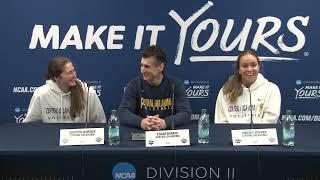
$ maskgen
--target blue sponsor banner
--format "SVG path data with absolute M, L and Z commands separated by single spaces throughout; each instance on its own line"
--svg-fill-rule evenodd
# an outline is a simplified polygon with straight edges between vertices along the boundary
M 282 96 L 282 113 L 287 109 L 292 109 L 299 121 L 319 121 L 320 79 L 317 70 L 320 64 L 318 60 L 320 52 L 315 49 L 320 46 L 318 39 L 320 13 L 316 10 L 320 3 L 316 1 L 307 0 L 302 2 L 297 0 L 285 1 L 228 0 L 206 1 L 165 0 L 159 1 L 138 0 L 130 1 L 119 0 L 63 1 L 59 0 L 43 2 L 39 0 L 25 1 L 10 0 L 2 2 L 0 8 L 1 26 L 0 30 L 1 42 L 0 48 L 2 67 L 0 78 L 2 84 L 0 92 L 1 100 L 1 122 L 21 122 L 25 116 L 32 94 L 36 88 L 44 84 L 44 77 L 49 59 L 55 56 L 65 56 L 73 60 L 76 65 L 77 74 L 80 79 L 88 83 L 96 89 L 107 116 L 112 108 L 118 107 L 125 86 L 128 81 L 140 73 L 140 51 L 151 44 L 157 44 L 166 50 L 168 61 L 166 68 L 166 73 L 178 77 L 185 83 L 193 112 L 192 119 L 196 120 L 202 108 L 207 108 L 209 113 L 214 117 L 214 108 L 217 95 L 219 90 L 227 79 L 233 72 L 233 63 L 240 51 L 247 49 L 256 49 L 263 62 L 262 72 L 265 77 L 279 86 Z

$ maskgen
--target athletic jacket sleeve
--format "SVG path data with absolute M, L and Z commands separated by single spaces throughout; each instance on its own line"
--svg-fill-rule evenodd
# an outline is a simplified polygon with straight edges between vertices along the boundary
M 105 123 L 106 121 L 106 116 L 99 98 L 96 93 L 94 89 L 92 88 L 90 88 L 90 95 L 89 99 L 90 104 L 89 108 L 90 122 L 97 123 Z
M 22 122 L 23 123 L 35 122 L 39 121 L 38 122 L 42 121 L 42 114 L 40 100 L 40 96 L 38 96 L 37 91 L 35 91 L 31 99 L 30 104 L 28 108 L 28 111 L 26 117 Z
M 263 120 L 263 122 L 268 123 L 277 123 L 280 115 L 281 103 L 281 94 L 279 89 L 278 86 L 272 83 L 270 87 L 270 92 L 271 90 L 269 97 L 266 99 L 264 107 Z
M 226 104 L 222 102 L 226 101 L 225 100 L 223 93 L 223 92 L 222 88 L 219 92 L 216 102 L 215 111 L 215 117 L 214 119 L 215 123 L 228 123 L 227 118 L 224 112 L 224 108 L 223 104 Z
M 138 102 L 139 94 L 139 85 L 134 80 L 129 82 L 124 92 L 124 94 L 118 110 L 118 115 L 121 123 L 129 126 L 134 127 L 141 128 L 141 122 L 143 118 L 135 114 Z

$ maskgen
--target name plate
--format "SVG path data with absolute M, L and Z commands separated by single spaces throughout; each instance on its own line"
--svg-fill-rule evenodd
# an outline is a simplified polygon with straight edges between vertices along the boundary
M 60 146 L 77 145 L 89 145 L 100 144 L 104 144 L 104 128 L 83 128 L 81 129 L 61 129 L 60 132 Z
M 181 130 L 171 130 L 151 131 L 146 131 L 146 139 L 145 144 L 146 142 L 146 147 L 150 147 L 169 146 L 190 146 L 190 140 L 189 129 L 183 129 Z
M 270 128 L 268 129 L 251 129 L 237 130 L 233 130 L 231 131 L 232 135 L 232 141 L 234 146 L 249 145 L 278 145 L 278 141 L 276 129 L 274 128 Z

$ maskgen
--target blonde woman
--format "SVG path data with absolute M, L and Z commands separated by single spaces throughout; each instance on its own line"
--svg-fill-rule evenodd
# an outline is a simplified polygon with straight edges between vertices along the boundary
M 29 106 L 26 118 L 22 121 L 25 123 L 33 122 L 37 121 L 45 123 L 82 123 L 86 122 L 101 123 L 106 122 L 105 114 L 100 101 L 94 89 L 88 88 L 86 84 L 77 79 L 76 75 L 76 71 L 71 61 L 64 57 L 55 57 L 48 63 L 48 72 L 46 76 L 46 84 L 38 88 L 34 93 Z M 86 103 L 88 99 L 89 103 Z M 88 111 L 87 105 L 89 109 Z
M 230 76 L 228 81 L 227 81 L 219 92 L 216 102 L 215 113 L 215 123 L 251 123 L 251 119 L 253 123 L 277 123 L 280 114 L 281 98 L 280 90 L 277 85 L 267 80 L 260 72 L 261 63 L 255 51 L 250 50 L 241 52 L 236 62 L 234 75 Z

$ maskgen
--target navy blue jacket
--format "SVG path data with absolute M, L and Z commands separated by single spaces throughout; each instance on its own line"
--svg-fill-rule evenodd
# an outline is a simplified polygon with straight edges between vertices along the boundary
M 186 90 L 184 85 L 181 81 L 174 78 L 170 77 L 164 75 L 161 83 L 157 86 L 153 86 L 139 77 L 130 81 L 127 86 L 124 93 L 121 103 L 118 110 L 118 114 L 121 124 L 127 125 L 133 127 L 141 127 L 141 121 L 148 115 L 155 115 L 159 114 L 159 117 L 165 120 L 167 129 L 172 129 L 171 124 L 173 120 L 175 126 L 177 126 L 191 122 L 191 110 L 189 101 L 186 95 Z M 171 110 L 173 105 L 173 111 Z

